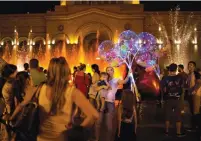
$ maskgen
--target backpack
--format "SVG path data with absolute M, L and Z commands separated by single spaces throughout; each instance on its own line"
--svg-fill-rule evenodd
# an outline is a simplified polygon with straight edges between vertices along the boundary
M 19 139 L 20 137 L 20 141 L 36 141 L 38 133 L 39 127 L 39 110 L 38 99 L 40 91 L 44 83 L 41 83 L 38 87 L 33 96 L 31 101 L 25 106 L 24 106 L 22 110 L 16 118 L 16 119 L 12 126 L 14 126 L 12 127 L 18 131 L 17 136 Z

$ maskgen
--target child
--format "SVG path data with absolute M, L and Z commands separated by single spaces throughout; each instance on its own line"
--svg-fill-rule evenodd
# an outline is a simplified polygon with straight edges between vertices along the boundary
M 136 141 L 136 137 L 137 121 L 136 104 L 136 97 L 134 93 L 130 90 L 124 90 L 123 93 L 122 98 L 120 102 L 120 105 L 118 111 L 118 133 L 119 141 Z
M 103 73 L 100 73 L 100 82 L 99 80 L 97 84 L 98 88 L 98 94 L 96 98 L 97 108 L 98 110 L 102 112 L 104 110 L 105 102 L 105 95 L 106 95 L 108 90 L 110 87 L 109 83 L 108 82 L 109 75 L 105 72 L 101 72 Z

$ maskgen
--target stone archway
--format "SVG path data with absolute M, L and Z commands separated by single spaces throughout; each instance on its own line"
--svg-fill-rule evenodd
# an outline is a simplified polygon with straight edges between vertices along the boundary
M 62 33 L 58 34 L 57 33 L 54 37 L 53 35 L 52 42 L 51 55 L 55 57 L 64 56 L 65 56 L 67 52 L 69 52 L 67 48 L 67 44 L 69 44 L 69 38 L 66 34 Z
M 3 58 L 8 62 L 12 61 L 11 60 L 12 55 L 13 43 L 14 43 L 12 38 L 10 37 L 5 37 L 1 40 L 1 44 L 3 51 Z
M 85 52 L 81 54 L 84 54 L 85 58 L 85 61 L 86 59 L 88 63 L 94 63 L 95 58 L 98 56 L 97 52 L 99 44 L 103 41 L 106 40 L 112 40 L 113 35 L 111 29 L 105 25 L 101 23 L 97 22 L 89 22 L 91 23 L 87 23 L 78 28 L 75 34 L 75 35 L 78 39 L 78 45 L 79 49 L 77 50 L 82 50 Z
M 46 42 L 45 38 L 38 36 L 40 37 L 35 37 L 33 40 L 32 56 L 34 58 L 38 58 L 40 60 L 44 59 L 42 60 L 44 60 L 46 49 Z
M 1 44 L 2 45 L 3 45 L 7 42 L 11 42 L 13 45 L 13 39 L 10 37 L 4 37 L 3 39 L 2 37 Z
M 33 43 L 35 43 L 39 41 L 43 41 L 43 45 L 47 44 L 46 43 L 46 42 L 45 38 L 41 37 L 36 37 L 33 39 Z
M 99 34 L 104 32 L 109 38 L 109 40 L 113 40 L 113 35 L 112 31 L 109 27 L 102 23 L 98 22 L 88 22 L 90 23 L 86 23 L 78 28 L 75 33 L 75 35 L 76 37 L 81 39 L 83 40 L 85 36 L 86 36 L 92 33 L 99 33 Z
M 79 27 L 76 32 L 75 35 L 78 39 L 78 45 L 82 44 L 84 48 L 85 51 L 89 51 L 89 49 L 93 49 L 91 50 L 96 51 L 95 45 L 95 43 L 97 48 L 97 44 L 105 40 L 113 40 L 113 34 L 111 29 L 107 26 L 101 23 L 97 22 L 89 22 L 91 23 L 87 23 Z
M 92 32 L 88 34 L 83 38 L 83 45 L 85 50 L 88 51 L 90 50 L 95 52 L 96 50 L 97 52 L 97 48 L 99 44 L 103 41 L 108 40 L 110 40 L 110 38 L 106 32 L 104 32 L 94 33 Z
M 52 42 L 57 42 L 55 41 L 62 40 L 67 42 L 65 43 L 69 43 L 69 39 L 68 35 L 67 35 L 63 33 L 61 33 L 54 35 L 52 38 Z
M 28 38 L 26 37 L 20 37 L 18 40 L 18 50 L 24 51 L 28 51 L 29 43 L 28 42 Z

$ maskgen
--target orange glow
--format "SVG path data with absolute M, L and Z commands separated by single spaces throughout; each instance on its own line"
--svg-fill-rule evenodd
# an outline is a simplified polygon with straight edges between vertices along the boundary
M 140 0 L 132 0 L 132 4 L 140 4 Z
M 40 64 L 38 64 L 46 69 L 48 68 L 49 62 L 52 57 L 57 57 L 62 56 L 66 58 L 70 67 L 72 72 L 73 72 L 73 67 L 75 66 L 79 66 L 81 62 L 82 63 L 86 64 L 86 73 L 91 73 L 93 76 L 93 73 L 91 67 L 92 64 L 96 64 L 99 65 L 100 71 L 105 71 L 105 70 L 108 65 L 108 63 L 100 58 L 98 55 L 98 51 L 97 53 L 99 43 L 97 39 L 96 44 L 91 47 L 90 50 L 86 51 L 85 50 L 83 46 L 83 37 L 80 37 L 80 39 L 79 48 L 77 44 L 66 44 L 66 41 L 64 41 L 60 44 L 50 45 L 51 41 L 47 37 L 48 44 L 44 44 L 43 46 L 46 46 L 45 54 L 42 52 L 42 44 L 39 48 L 37 55 L 33 56 L 33 52 L 32 51 L 33 50 L 35 46 L 33 46 L 31 51 L 29 46 L 29 51 L 27 54 L 27 59 L 19 59 L 16 54 L 16 53 L 18 46 L 17 47 L 13 49 L 11 57 L 6 58 L 6 57 L 3 58 L 10 63 L 17 64 L 18 68 L 18 71 L 22 71 L 24 69 L 23 66 L 24 63 L 29 61 L 32 57 L 39 59 Z M 117 77 L 123 79 L 124 75 L 125 69 L 124 65 L 121 66 L 117 68 L 114 68 L 115 72 L 114 77 Z M 97 38 L 99 37 L 99 33 L 97 30 Z M 52 52 L 54 48 L 54 55 L 52 55 Z M 53 43 L 57 43 L 56 39 Z M 73 41 L 74 43 L 77 39 Z
M 117 29 L 115 32 L 114 39 L 114 43 L 118 43 L 119 41 L 118 42 L 119 33 Z
M 156 90 L 159 90 L 160 88 L 158 83 L 154 80 L 153 82 L 152 80 L 153 85 Z

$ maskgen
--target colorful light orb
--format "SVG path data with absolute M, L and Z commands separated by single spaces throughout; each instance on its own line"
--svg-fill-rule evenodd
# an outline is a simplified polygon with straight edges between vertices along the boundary
M 114 50 L 116 49 L 113 49 L 109 50 L 109 51 L 105 53 L 105 60 L 109 62 L 112 60 L 115 60 L 113 59 L 117 58 L 118 54 L 116 53 L 119 53 Z
M 115 47 L 115 45 L 112 41 L 108 40 L 107 40 L 105 41 L 104 41 L 100 44 L 98 48 L 98 52 L 99 56 L 103 59 L 107 59 L 105 58 L 108 57 L 108 53 L 109 55 L 111 50 L 113 50 L 111 49 Z
M 157 65 L 157 58 L 154 54 L 150 53 L 146 52 L 148 53 L 140 54 L 136 57 L 136 60 L 137 64 L 145 68 L 146 71 L 151 71 L 155 70 L 155 66 Z
M 140 52 L 144 53 L 145 52 L 155 50 L 156 47 L 157 49 L 157 43 L 156 38 L 151 34 L 146 32 L 142 32 L 138 35 L 139 41 L 138 41 L 140 48 Z
M 124 63 L 124 62 L 121 58 L 117 57 L 115 58 L 107 63 L 109 63 L 109 66 L 114 67 L 118 67 Z
M 127 31 L 123 31 L 120 35 L 119 38 L 121 43 L 122 42 L 125 40 L 129 40 L 128 41 L 136 38 L 137 36 L 138 35 L 134 32 L 130 30 L 125 30 Z
M 120 34 L 119 38 L 118 49 L 119 47 L 120 56 L 124 59 L 126 59 L 128 56 L 128 54 L 132 54 L 134 55 L 137 51 L 138 47 L 137 40 L 138 42 L 138 37 L 136 33 L 132 31 L 128 30 L 127 30 L 125 31 L 124 31 Z

